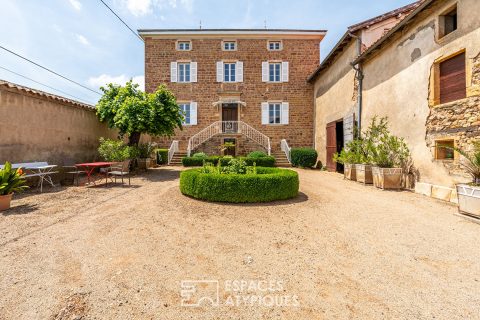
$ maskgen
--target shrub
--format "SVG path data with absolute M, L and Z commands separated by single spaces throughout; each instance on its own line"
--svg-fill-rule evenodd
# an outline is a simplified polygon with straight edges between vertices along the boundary
M 193 157 L 186 157 L 182 158 L 182 165 L 186 167 L 197 166 L 201 166 L 205 163 L 211 163 L 216 166 L 218 162 L 220 157 L 216 156 L 210 156 L 205 158 Z
M 292 165 L 299 167 L 307 167 L 309 168 L 315 166 L 317 159 L 318 155 L 315 149 L 309 148 L 295 148 L 291 149 L 291 157 Z
M 99 154 L 107 161 L 117 162 L 121 162 L 127 159 L 131 159 L 136 158 L 137 154 L 137 149 L 134 147 L 127 146 L 123 141 L 119 140 L 106 139 L 102 137 L 99 141 L 100 141 L 100 145 L 98 149 Z
M 255 164 L 256 166 L 263 167 L 274 167 L 275 165 L 275 158 L 272 156 L 264 156 L 266 157 L 253 158 L 251 157 L 243 158 L 247 164 L 248 166 L 252 166 Z
M 162 164 L 167 164 L 168 160 L 168 149 L 156 149 L 157 163 L 157 164 L 161 165 Z
M 223 167 L 222 173 L 231 174 L 246 174 L 247 172 L 247 166 L 246 162 L 242 159 L 231 159 L 228 164 L 227 166 Z
M 198 152 L 199 153 L 195 153 L 193 156 L 194 158 L 198 158 L 205 159 L 208 157 L 206 153 L 202 152 Z
M 220 165 L 223 166 L 228 166 L 231 160 L 235 158 L 232 156 L 223 156 L 225 157 L 221 157 L 219 161 L 220 161 Z
M 152 143 L 148 142 L 146 143 L 142 143 L 140 144 L 136 147 L 138 151 L 138 157 L 141 159 L 150 158 L 154 150 L 154 146 Z
M 248 158 L 257 158 L 266 157 L 268 156 L 265 152 L 261 151 L 254 151 L 250 153 L 249 153 L 247 157 Z
M 180 175 L 180 189 L 183 194 L 191 196 L 195 198 L 211 201 L 240 203 L 253 202 L 265 202 L 292 198 L 298 196 L 299 183 L 298 174 L 294 171 L 286 169 L 256 167 L 257 173 L 237 174 L 228 174 L 202 173 L 200 169 L 192 169 L 183 171 Z

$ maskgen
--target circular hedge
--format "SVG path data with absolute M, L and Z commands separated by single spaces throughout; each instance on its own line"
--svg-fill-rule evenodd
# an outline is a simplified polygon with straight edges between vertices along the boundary
M 199 199 L 220 202 L 245 203 L 265 202 L 288 199 L 298 196 L 299 180 L 297 172 L 286 169 L 256 167 L 257 174 L 221 174 L 203 173 L 198 169 L 191 169 L 181 172 L 180 177 L 180 189 L 183 194 Z

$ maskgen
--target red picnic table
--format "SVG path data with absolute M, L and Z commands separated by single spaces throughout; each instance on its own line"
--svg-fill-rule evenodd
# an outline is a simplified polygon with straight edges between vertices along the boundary
M 88 183 L 90 183 L 92 175 L 94 174 L 95 170 L 95 169 L 100 168 L 110 167 L 112 165 L 117 163 L 115 162 L 92 162 L 90 163 L 85 163 L 75 164 L 75 166 L 82 170 L 86 173 Z M 105 172 L 105 178 L 107 178 L 108 174 L 109 173 Z M 95 186 L 95 180 L 93 179 L 92 181 Z M 106 182 L 107 184 L 107 179 Z

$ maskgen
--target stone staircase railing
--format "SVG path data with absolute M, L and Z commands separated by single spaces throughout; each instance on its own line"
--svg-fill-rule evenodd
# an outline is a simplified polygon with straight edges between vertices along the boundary
M 248 124 L 242 121 L 218 121 L 211 124 L 207 127 L 203 129 L 191 137 L 188 142 L 187 152 L 187 156 L 190 156 L 192 151 L 202 144 L 218 134 L 241 134 L 245 136 L 254 141 L 265 148 L 270 156 L 271 152 L 271 145 L 270 138 Z

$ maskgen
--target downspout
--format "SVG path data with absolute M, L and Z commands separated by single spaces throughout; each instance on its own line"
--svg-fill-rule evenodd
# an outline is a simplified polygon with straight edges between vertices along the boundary
M 355 64 L 351 63 L 352 68 L 355 70 L 355 77 L 358 82 L 357 93 L 357 118 L 358 116 L 357 123 L 358 137 L 362 136 L 361 135 L 362 124 L 362 120 L 363 87 L 363 83 L 364 75 L 361 63 Z M 357 57 L 361 55 L 362 51 L 362 42 L 361 37 L 349 32 L 349 36 L 357 40 Z

